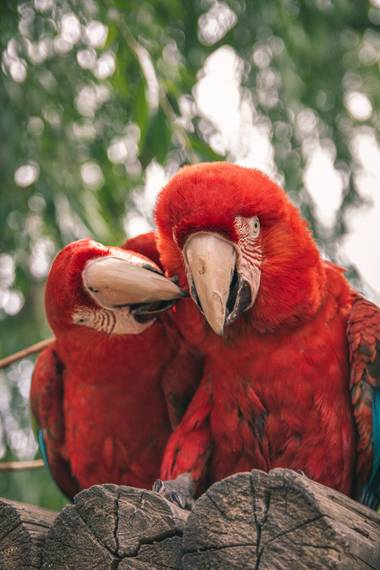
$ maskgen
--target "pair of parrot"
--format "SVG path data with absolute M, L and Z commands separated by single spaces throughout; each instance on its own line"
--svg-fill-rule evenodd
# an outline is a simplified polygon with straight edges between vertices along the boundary
M 95 483 L 114 482 L 149 488 L 160 473 L 154 488 L 184 505 L 214 482 L 239 471 L 285 467 L 303 471 L 308 477 L 358 499 L 374 509 L 380 504 L 380 310 L 351 288 L 340 267 L 322 259 L 305 222 L 282 189 L 260 171 L 226 163 L 206 163 L 182 168 L 161 191 L 155 208 L 156 231 L 127 241 L 122 248 L 107 248 L 87 239 L 66 246 L 54 261 L 46 286 L 46 311 L 57 341 L 39 356 L 32 379 L 31 405 L 53 477 L 68 495 Z

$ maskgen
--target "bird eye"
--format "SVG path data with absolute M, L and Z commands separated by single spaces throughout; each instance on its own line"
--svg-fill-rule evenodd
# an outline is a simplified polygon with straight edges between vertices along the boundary
M 249 220 L 251 228 L 252 236 L 256 238 L 260 233 L 260 221 L 258 217 L 256 216 L 255 216 Z

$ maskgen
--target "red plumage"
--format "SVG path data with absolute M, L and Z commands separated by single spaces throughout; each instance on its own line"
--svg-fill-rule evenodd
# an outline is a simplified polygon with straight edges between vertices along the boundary
M 32 410 L 44 434 L 50 468 L 54 478 L 66 494 L 72 496 L 77 490 L 94 484 L 108 482 L 150 488 L 158 474 L 163 450 L 174 423 L 178 422 L 195 388 L 201 364 L 194 352 L 187 350 L 178 334 L 164 315 L 139 334 L 114 334 L 108 326 L 109 315 L 98 307 L 83 286 L 82 274 L 85 264 L 91 259 L 110 255 L 111 250 L 89 240 L 82 240 L 65 247 L 54 261 L 46 285 L 46 309 L 49 322 L 56 336 L 56 342 L 39 356 L 32 379 L 31 396 Z M 143 251 L 154 252 L 154 238 L 152 234 L 141 238 Z M 96 315 L 92 321 L 98 327 L 83 326 L 79 315 L 89 315 Z M 145 264 L 155 267 L 150 260 L 137 255 Z M 131 244 L 131 250 L 138 251 L 138 239 Z
M 261 282 L 255 303 L 219 336 L 212 331 L 191 299 L 178 301 L 174 317 L 177 327 L 190 344 L 205 353 L 205 369 L 201 383 L 181 423 L 170 438 L 163 461 L 161 475 L 163 479 L 171 479 L 188 470 L 198 484 L 198 492 L 211 483 L 236 472 L 257 468 L 267 470 L 280 466 L 300 470 L 313 479 L 352 496 L 367 481 L 372 460 L 370 384 L 380 386 L 378 364 L 369 381 L 369 367 L 378 363 L 376 341 L 380 342 L 380 314 L 377 308 L 353 291 L 339 267 L 322 260 L 307 225 L 282 189 L 260 172 L 224 163 L 214 163 L 187 167 L 179 172 L 162 191 L 157 206 L 158 246 L 163 264 L 169 275 L 178 275 L 182 287 L 189 288 L 182 249 L 195 232 L 209 232 L 222 236 L 238 247 L 236 218 L 260 218 L 261 234 L 255 242 L 259 251 Z M 353 397 L 350 391 L 350 381 L 354 388 Z M 373 331 L 366 338 L 365 330 Z

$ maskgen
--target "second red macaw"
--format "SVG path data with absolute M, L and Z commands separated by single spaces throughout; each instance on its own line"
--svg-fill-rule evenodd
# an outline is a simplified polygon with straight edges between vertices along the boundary
M 87 239 L 69 244 L 57 256 L 50 271 L 46 288 L 46 310 L 48 319 L 56 337 L 55 343 L 40 354 L 33 374 L 31 390 L 31 407 L 37 426 L 38 436 L 54 479 L 66 495 L 71 497 L 79 490 L 96 484 L 109 482 L 149 488 L 158 476 L 163 451 L 171 431 L 181 418 L 198 380 L 202 363 L 197 354 L 186 346 L 178 333 L 162 313 L 181 295 L 179 288 L 164 276 L 156 263 L 136 251 L 141 251 L 158 259 L 152 233 L 125 243 L 130 250 L 103 246 Z
M 183 474 L 189 473 L 199 492 L 213 482 L 240 471 L 286 467 L 302 471 L 311 478 L 354 497 L 361 497 L 364 503 L 376 508 L 380 498 L 380 310 L 351 288 L 339 267 L 322 260 L 305 222 L 282 189 L 261 172 L 225 163 L 214 163 L 186 167 L 171 180 L 159 196 L 156 213 L 161 259 L 169 275 L 178 275 L 180 287 L 188 290 L 192 299 L 181 299 L 176 306 L 175 322 L 182 335 L 194 346 L 204 352 L 206 360 L 202 381 L 182 421 L 169 440 L 161 471 L 161 479 L 174 479 Z

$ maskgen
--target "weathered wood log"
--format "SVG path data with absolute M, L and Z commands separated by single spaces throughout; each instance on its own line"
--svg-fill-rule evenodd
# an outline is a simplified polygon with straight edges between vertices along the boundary
M 312 481 L 300 474 L 286 469 L 275 469 L 268 474 L 255 470 L 250 473 L 237 474 L 213 485 L 196 503 L 188 519 L 183 536 L 183 570 L 219 570 L 244 569 L 267 570 L 284 569 L 299 570 L 304 569 L 323 570 L 336 568 L 348 570 L 365 569 L 380 570 L 380 516 L 339 493 Z
M 100 486 L 95 486 L 78 494 L 74 500 L 74 504 L 66 507 L 61 512 L 49 532 L 44 546 L 42 569 L 58 569 L 75 570 L 91 568 L 93 570 L 122 569 L 181 569 L 181 563 L 183 526 L 189 514 L 155 493 L 130 487 L 107 484 Z
M 38 507 L 4 499 L 0 499 L 0 570 L 24 570 L 36 568 L 40 568 L 42 547 L 49 528 L 53 523 L 58 514 Z
M 51 511 L 0 499 L 0 570 L 39 568 L 55 570 L 116 569 L 226 570 L 235 569 L 275 570 L 285 568 L 290 570 L 317 569 L 380 570 L 380 515 L 336 492 L 312 481 L 302 475 L 286 469 L 275 469 L 268 474 L 258 471 L 237 474 L 215 484 L 197 501 L 190 515 L 155 493 L 129 487 L 110 485 L 95 486 L 78 494 L 73 505 L 65 507 L 58 516 Z

